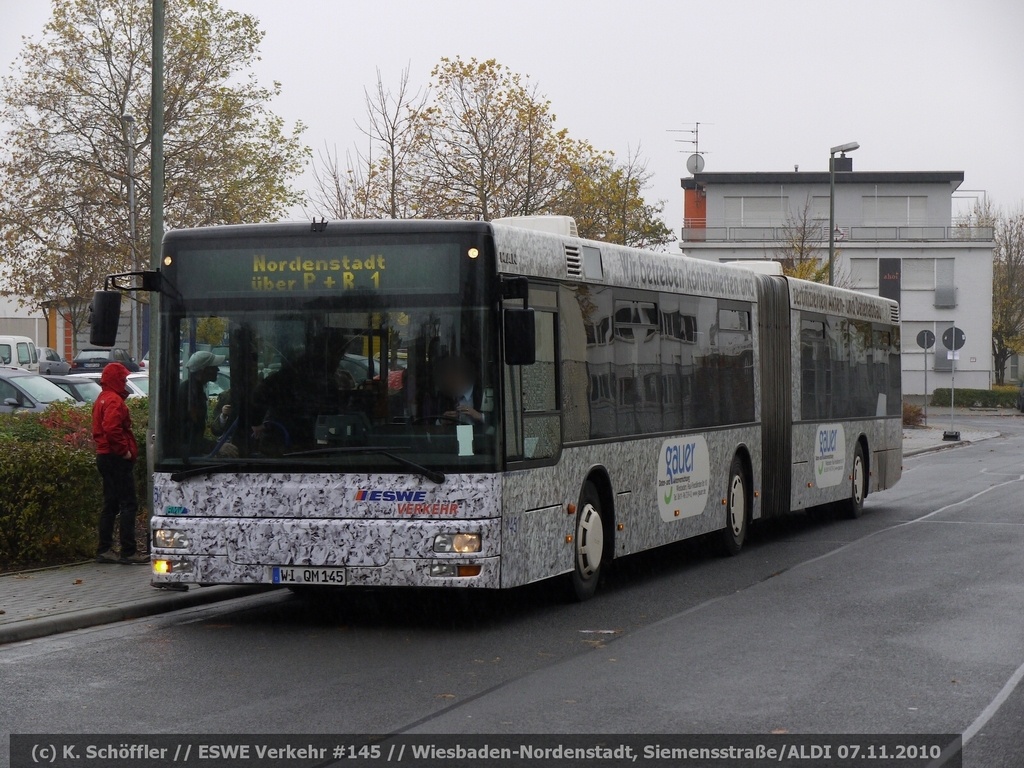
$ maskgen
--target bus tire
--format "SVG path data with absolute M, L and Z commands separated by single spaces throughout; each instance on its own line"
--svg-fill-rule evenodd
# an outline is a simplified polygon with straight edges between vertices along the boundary
M 577 511 L 574 541 L 574 567 L 571 577 L 571 597 L 576 601 L 580 602 L 590 599 L 595 593 L 599 581 L 602 562 L 604 558 L 605 538 L 600 496 L 593 484 L 588 481 L 584 484 Z
M 730 466 L 728 485 L 726 491 L 726 527 L 720 531 L 720 549 L 724 555 L 735 556 L 740 552 L 745 542 L 750 518 L 750 497 L 744 463 L 739 455 L 735 455 Z
M 862 516 L 864 508 L 864 501 L 867 494 L 867 473 L 863 445 L 858 440 L 854 452 L 851 476 L 851 495 L 843 504 L 843 515 L 849 519 L 856 519 Z

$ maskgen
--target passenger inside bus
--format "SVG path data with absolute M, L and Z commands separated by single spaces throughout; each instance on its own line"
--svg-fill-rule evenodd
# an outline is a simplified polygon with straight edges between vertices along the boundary
M 207 384 L 217 379 L 219 367 L 226 359 L 209 351 L 198 351 L 192 355 L 186 363 L 187 377 L 178 387 L 177 402 L 179 410 L 178 423 L 181 430 L 180 443 L 186 455 L 201 455 L 212 454 L 216 448 L 218 455 L 235 456 L 237 452 L 232 444 L 225 441 L 219 445 L 206 437 L 209 411 L 209 402 L 207 392 Z

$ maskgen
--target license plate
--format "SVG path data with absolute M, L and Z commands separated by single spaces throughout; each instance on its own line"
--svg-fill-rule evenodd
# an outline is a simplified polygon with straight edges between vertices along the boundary
M 273 584 L 318 584 L 342 586 L 346 584 L 346 569 L 342 567 L 308 567 L 274 566 L 272 570 L 271 579 Z

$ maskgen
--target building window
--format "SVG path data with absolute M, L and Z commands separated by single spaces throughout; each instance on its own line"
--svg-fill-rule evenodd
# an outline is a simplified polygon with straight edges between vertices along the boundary
M 921 226 L 927 224 L 927 196 L 894 196 L 872 195 L 862 197 L 862 216 L 864 226 Z
M 741 197 L 724 197 L 725 220 L 726 226 L 738 227 L 780 226 L 784 224 L 789 208 L 788 196 L 743 196 Z
M 855 289 L 869 289 L 878 287 L 878 264 L 877 259 L 871 258 L 858 258 L 854 259 L 850 259 L 850 270 L 852 285 Z
M 830 200 L 829 196 L 813 196 L 811 202 L 811 217 L 816 222 L 821 222 L 827 233 L 828 222 L 830 217 Z
M 929 290 L 935 288 L 935 259 L 929 258 L 916 259 L 904 258 L 903 263 L 903 287 L 908 289 Z
M 956 307 L 956 289 L 954 283 L 954 259 L 935 259 L 935 297 L 934 306 L 938 308 L 949 308 Z

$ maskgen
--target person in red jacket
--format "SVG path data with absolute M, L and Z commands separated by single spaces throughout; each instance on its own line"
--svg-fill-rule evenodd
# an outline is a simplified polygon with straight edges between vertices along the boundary
M 111 362 L 104 367 L 100 380 L 102 391 L 93 405 L 92 433 L 96 448 L 96 460 L 103 484 L 103 508 L 100 516 L 97 563 L 145 564 L 149 562 L 149 556 L 137 553 L 135 523 L 138 509 L 132 468 L 138 456 L 137 444 L 133 434 L 130 414 L 124 401 L 127 397 L 126 382 L 128 371 L 121 363 Z M 114 521 L 120 515 L 120 557 L 113 551 L 113 535 Z

